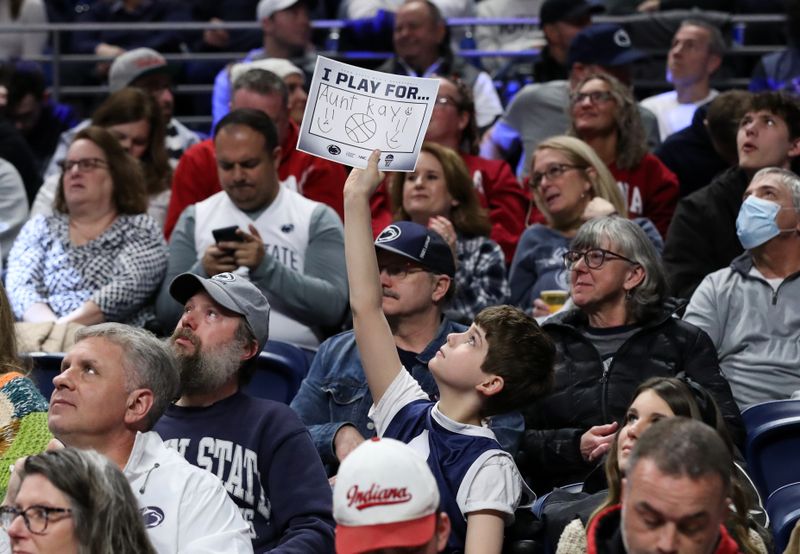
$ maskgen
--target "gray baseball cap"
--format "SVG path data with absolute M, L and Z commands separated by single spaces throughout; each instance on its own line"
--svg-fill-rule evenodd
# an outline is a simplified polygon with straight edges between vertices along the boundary
M 171 283 L 169 289 L 170 295 L 183 305 L 191 297 L 202 289 L 209 294 L 213 300 L 225 308 L 243 316 L 254 333 L 259 345 L 259 353 L 268 341 L 270 304 L 261 291 L 253 284 L 245 278 L 228 272 L 221 273 L 207 279 L 188 272 L 176 276 Z
M 165 58 L 158 52 L 150 48 L 141 47 L 128 51 L 115 58 L 109 70 L 109 88 L 112 93 L 130 85 L 137 79 L 155 73 L 161 72 L 170 74 L 171 70 Z

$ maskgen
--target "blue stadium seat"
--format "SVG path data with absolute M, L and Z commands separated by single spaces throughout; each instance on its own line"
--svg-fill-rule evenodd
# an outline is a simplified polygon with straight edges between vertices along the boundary
M 252 396 L 279 401 L 287 404 L 293 399 L 309 369 L 309 364 L 306 354 L 299 348 L 293 345 L 278 341 L 268 341 L 265 347 L 256 360 L 257 365 L 252 379 L 249 384 L 244 387 L 244 391 Z
M 771 521 L 771 526 L 775 543 L 775 552 L 784 552 L 792 532 L 800 516 L 800 482 L 794 482 L 780 487 L 767 499 L 766 508 Z
M 763 497 L 767 497 L 782 486 L 791 483 L 800 482 L 800 466 L 796 462 L 800 447 L 800 399 L 790 399 L 766 402 L 750 406 L 741 413 L 747 430 L 746 456 L 748 463 L 748 470 Z
M 37 385 L 43 396 L 49 401 L 54 388 L 52 381 L 55 376 L 60 372 L 61 363 L 66 353 L 62 352 L 47 353 L 41 352 L 33 352 L 22 355 L 23 360 L 29 360 L 32 368 L 30 377 Z

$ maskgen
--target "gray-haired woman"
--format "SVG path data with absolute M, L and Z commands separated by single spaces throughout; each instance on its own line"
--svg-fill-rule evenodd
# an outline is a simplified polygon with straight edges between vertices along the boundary
M 66 448 L 46 452 L 26 458 L 19 489 L 10 504 L 0 508 L 0 524 L 8 532 L 14 552 L 21 551 L 45 554 L 155 554 L 144 527 L 143 520 L 128 482 L 120 470 L 106 458 L 96 452 Z
M 558 350 L 555 387 L 551 395 L 527 409 L 526 431 L 520 463 L 521 469 L 546 491 L 553 484 L 562 485 L 581 481 L 610 446 L 628 402 L 637 386 L 650 377 L 661 376 L 668 377 L 683 372 L 710 391 L 719 405 L 735 441 L 742 444 L 743 428 L 738 408 L 732 398 L 729 385 L 720 372 L 715 349 L 710 339 L 702 330 L 673 317 L 674 308 L 666 297 L 666 279 L 662 265 L 651 242 L 637 224 L 623 217 L 610 216 L 591 220 L 581 227 L 564 259 L 569 276 L 575 309 L 557 314 L 542 326 L 554 340 Z

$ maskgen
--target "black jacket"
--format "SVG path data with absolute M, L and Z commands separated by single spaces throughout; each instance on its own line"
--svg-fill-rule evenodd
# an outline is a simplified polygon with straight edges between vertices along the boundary
M 708 335 L 701 329 L 673 317 L 670 310 L 664 309 L 660 317 L 652 318 L 620 347 L 605 374 L 599 353 L 591 342 L 581 334 L 579 328 L 587 325 L 587 317 L 578 309 L 554 316 L 542 326 L 556 344 L 558 359 L 555 369 L 555 388 L 548 397 L 535 403 L 525 410 L 526 430 L 518 462 L 523 473 L 540 491 L 548 489 L 541 486 L 561 485 L 582 481 L 593 466 L 584 462 L 579 449 L 581 435 L 592 426 L 622 421 L 635 389 L 648 378 L 659 376 L 675 376 L 682 371 L 708 390 L 718 403 L 735 443 L 740 447 L 744 441 L 744 430 L 738 407 L 733 399 L 729 385 L 720 372 L 716 350 Z
M 712 183 L 680 200 L 674 213 L 665 242 L 663 260 L 670 279 L 671 294 L 688 299 L 705 276 L 728 265 L 744 251 L 736 233 L 736 221 L 749 180 L 743 169 L 736 167 L 727 170 L 717 176 Z

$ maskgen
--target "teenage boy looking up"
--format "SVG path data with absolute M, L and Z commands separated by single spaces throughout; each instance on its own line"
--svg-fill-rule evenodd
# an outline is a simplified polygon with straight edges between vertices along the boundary
M 345 251 L 355 337 L 374 404 L 370 412 L 379 436 L 397 439 L 407 443 L 425 456 L 440 488 L 442 505 L 454 527 L 447 547 L 469 553 L 489 554 L 502 552 L 503 526 L 510 521 L 523 493 L 523 482 L 511 456 L 502 450 L 490 430 L 480 424 L 483 418 L 517 409 L 521 405 L 547 393 L 552 385 L 554 345 L 533 320 L 518 310 L 507 306 L 487 308 L 480 313 L 471 327 L 463 333 L 453 333 L 428 365 L 440 391 L 440 401 L 432 403 L 416 382 L 402 366 L 390 328 L 382 309 L 382 292 L 379 269 L 372 238 L 369 198 L 383 178 L 377 168 L 380 152 L 373 151 L 366 170 L 352 170 L 344 189 L 345 221 Z M 431 240 L 428 236 L 420 243 L 420 253 L 423 258 Z

